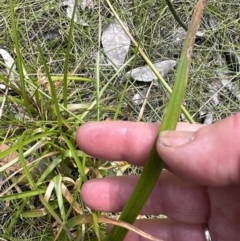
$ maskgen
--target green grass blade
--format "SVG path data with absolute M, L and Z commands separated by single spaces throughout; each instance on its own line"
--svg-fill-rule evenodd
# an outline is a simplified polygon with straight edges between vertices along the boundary
M 31 147 L 28 150 L 23 153 L 23 155 L 25 158 L 30 155 L 35 151 L 39 149 L 47 142 L 46 139 L 44 139 L 39 141 Z M 26 140 L 24 139 L 22 144 L 23 146 L 28 144 L 29 143 L 42 137 L 44 138 L 52 133 L 54 134 L 54 132 L 51 132 L 47 133 L 43 133 L 32 138 L 29 138 L 29 140 Z M 18 149 L 19 148 L 18 144 L 17 144 L 12 147 L 11 147 L 5 151 L 1 152 L 0 154 L 0 158 L 2 158 L 6 156 L 12 152 Z M 0 167 L 0 172 L 2 172 L 4 171 L 12 165 L 13 165 L 18 162 L 20 158 L 18 157 L 10 161 L 2 167 Z
M 74 113 L 70 111 L 61 104 L 59 102 L 58 106 L 59 106 L 61 110 L 63 110 L 73 117 L 81 123 L 84 123 L 82 119 L 78 116 L 74 114 Z M 52 97 L 40 89 L 35 85 L 27 80 L 26 81 L 27 83 L 37 91 L 47 98 L 47 99 L 52 100 Z M 74 80 L 75 79 L 80 81 L 82 80 L 87 82 L 91 82 L 90 79 L 86 78 L 86 80 L 83 79 L 85 78 L 79 78 L 75 77 L 77 78 L 72 77 L 69 79 L 69 76 L 68 78 L 69 80 Z M 54 77 L 51 77 L 52 81 L 56 80 L 57 79 L 54 75 Z M 0 78 L 1 80 L 1 76 L 0 74 Z
M 22 66 L 24 75 L 26 78 L 27 79 L 33 84 L 35 84 L 34 80 L 30 77 L 32 76 L 30 75 L 28 70 L 24 62 L 23 61 Z M 36 103 L 39 108 L 41 105 L 41 103 L 39 93 L 38 91 L 33 90 L 32 93 L 34 93 L 33 95 L 35 98 Z
M 64 140 L 68 147 L 71 152 L 72 156 L 74 159 L 79 171 L 81 177 L 84 183 L 85 181 L 86 183 L 87 179 L 86 175 L 84 171 L 84 167 L 81 162 L 77 154 L 77 151 L 76 150 L 68 138 L 64 135 L 62 135 L 63 140 Z
M 38 185 L 39 184 L 44 181 L 49 174 L 52 173 L 55 168 L 62 162 L 62 158 L 60 157 L 56 157 L 58 158 L 54 159 L 54 161 L 52 161 L 48 167 L 42 174 L 40 178 L 38 179 L 36 184 Z
M 62 183 L 62 176 L 59 174 L 53 178 L 52 181 L 53 181 L 56 193 L 58 202 L 58 205 L 60 212 L 63 223 L 67 222 L 66 221 L 66 214 L 65 210 L 63 197 L 62 192 L 62 187 L 61 189 Z
M 24 74 L 23 72 L 22 57 L 20 50 L 19 38 L 18 35 L 17 26 L 15 18 L 15 14 L 13 0 L 9 0 L 9 4 L 11 15 L 12 26 L 14 38 L 15 48 L 16 49 L 17 61 L 19 76 L 20 79 L 21 93 L 23 97 L 24 102 L 24 106 L 26 107 L 27 112 L 30 118 L 32 116 L 31 113 L 29 106 L 31 106 L 29 103 L 25 85 Z
M 183 100 L 187 82 L 191 58 L 192 50 L 197 29 L 199 25 L 203 9 L 204 4 L 204 0 L 199 0 L 191 22 L 189 28 L 184 44 L 181 55 L 181 57 L 177 72 L 176 78 L 172 94 L 169 101 L 166 113 L 163 118 L 159 133 L 164 130 L 174 130 L 176 126 L 178 121 L 181 108 L 181 104 Z M 159 156 L 156 149 L 156 145 L 154 144 L 149 157 L 143 171 L 138 183 L 131 196 L 124 208 L 122 213 L 119 219 L 126 222 L 132 224 L 142 209 L 147 200 L 151 193 L 155 185 L 164 166 L 163 162 Z M 126 235 L 128 231 L 125 229 L 115 226 L 105 240 L 106 241 L 122 241 Z
M 53 81 L 52 80 L 50 72 L 45 59 L 44 55 L 39 45 L 38 48 L 41 58 L 42 59 L 45 71 L 48 78 L 48 81 L 50 86 L 52 99 L 55 106 L 55 110 L 57 115 L 58 127 L 61 132 L 62 126 L 62 118 L 60 113 L 60 109 L 59 106 L 56 92 Z
M 48 212 L 49 214 L 50 212 L 51 216 L 55 218 L 55 219 L 61 226 L 64 230 L 68 236 L 71 241 L 73 238 L 70 232 L 63 222 L 62 221 L 54 211 L 50 205 L 44 198 L 42 195 L 39 195 L 39 197 L 42 203 Z
M 188 29 L 188 28 L 182 21 L 178 15 L 171 1 L 172 0 L 165 0 L 169 8 L 169 9 L 177 22 L 178 22 L 181 27 L 187 31 Z
M 67 220 L 68 219 L 73 209 L 74 205 L 75 204 L 77 199 L 79 195 L 82 184 L 81 178 L 79 178 L 79 180 L 75 189 L 73 197 L 73 200 L 70 206 L 66 215 Z M 84 158 L 85 160 L 85 157 Z
M 72 40 L 72 36 L 74 25 L 74 19 L 76 12 L 78 0 L 75 0 L 72 16 L 70 23 L 70 25 L 68 37 L 68 41 L 66 53 L 64 64 L 64 71 L 63 88 L 63 105 L 66 109 L 67 105 L 67 98 L 68 94 L 67 92 L 68 78 L 67 80 L 68 73 L 69 59 L 71 50 Z
M 78 76 L 74 76 L 68 75 L 67 78 L 67 82 L 73 81 L 77 81 L 86 82 L 93 83 L 96 82 L 92 79 L 85 77 Z M 65 78 L 63 77 L 65 76 L 59 75 L 55 76 L 51 76 L 52 80 L 55 81 L 61 81 Z
M 24 134 L 20 137 L 18 145 L 19 153 L 19 157 L 21 165 L 23 169 L 25 175 L 31 188 L 35 187 L 35 183 L 32 177 L 26 164 L 26 161 L 24 157 L 23 144 L 23 140 L 25 136 L 25 133 L 22 133 Z
M 33 209 L 35 210 L 26 211 L 21 213 L 21 218 L 39 218 L 43 217 L 47 215 L 47 211 L 46 213 L 45 209 Z
M 100 60 L 101 52 L 100 54 L 101 42 L 101 34 L 102 28 L 101 23 L 102 19 L 101 21 L 100 4 L 100 0 L 98 4 L 99 10 L 99 19 L 98 36 L 98 47 L 96 63 L 96 96 L 97 114 L 97 119 L 99 122 L 100 118 Z
M 24 208 L 27 203 L 28 201 L 29 203 L 29 198 L 26 198 L 25 200 L 24 198 L 22 203 L 14 215 L 11 219 L 10 223 L 7 228 L 3 236 L 5 238 L 9 237 L 8 236 L 11 232 L 15 224 L 16 224 L 19 217 Z
M 37 196 L 37 195 L 42 194 L 46 192 L 46 188 L 40 188 L 37 190 L 26 191 L 22 193 L 9 194 L 9 195 L 0 196 L 0 201 L 9 201 L 19 199 L 25 199 L 25 198 Z
M 118 102 L 118 104 L 114 115 L 113 120 L 117 120 L 119 114 L 122 106 L 124 102 L 123 101 L 126 94 L 127 88 L 129 84 L 129 78 L 127 78 L 127 80 L 122 91 L 121 90 L 120 98 Z

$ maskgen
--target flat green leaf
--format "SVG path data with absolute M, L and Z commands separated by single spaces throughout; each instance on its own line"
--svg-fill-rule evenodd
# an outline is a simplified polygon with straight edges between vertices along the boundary
M 61 214 L 61 217 L 64 223 L 66 220 L 66 213 L 65 211 L 63 198 L 61 184 L 62 186 L 62 176 L 59 174 L 53 178 L 53 181 L 57 197 L 59 209 Z

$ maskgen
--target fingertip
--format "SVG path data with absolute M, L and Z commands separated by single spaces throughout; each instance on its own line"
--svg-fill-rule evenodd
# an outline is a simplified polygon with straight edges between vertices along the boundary
M 126 192 L 128 194 L 127 190 L 121 192 L 121 184 L 117 178 L 107 177 L 105 178 L 97 179 L 93 179 L 88 181 L 84 183 L 81 189 L 80 195 L 84 203 L 90 208 L 94 210 L 102 211 L 106 212 L 117 211 L 121 211 L 122 207 L 122 206 L 121 202 Z M 125 204 L 124 200 L 123 201 Z
M 85 127 L 89 124 L 84 124 L 82 125 L 78 128 L 78 129 L 76 133 L 76 141 L 78 146 L 80 147 L 82 143 L 83 139 L 82 137 L 83 137 L 85 129 L 87 128 Z
M 84 145 L 85 141 L 84 142 L 86 135 L 89 136 L 93 130 L 94 126 L 95 125 L 93 124 L 97 122 L 89 122 L 84 124 L 79 127 L 76 133 L 76 140 L 79 147 L 81 148 L 82 145 Z
M 87 206 L 92 209 L 97 210 L 103 209 L 101 207 L 102 203 L 101 198 L 102 200 L 102 195 L 99 194 L 99 188 L 97 188 L 98 184 L 98 179 L 92 179 L 94 180 L 90 180 L 83 184 L 80 194 L 82 200 L 85 204 Z

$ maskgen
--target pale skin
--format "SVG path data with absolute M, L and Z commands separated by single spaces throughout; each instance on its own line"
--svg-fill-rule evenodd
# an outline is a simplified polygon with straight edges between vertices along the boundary
M 170 218 L 163 220 L 138 220 L 135 225 L 154 236 L 167 241 L 206 241 L 202 223 L 208 222 L 210 233 L 213 241 L 240 241 L 240 113 L 211 125 L 207 126 L 179 123 L 176 131 L 162 134 L 157 142 L 157 149 L 159 154 L 166 163 L 166 170 L 161 175 L 151 196 L 143 209 L 141 214 L 157 214 L 161 213 L 166 215 Z M 82 125 L 77 132 L 77 143 L 82 150 L 95 157 L 107 160 L 120 161 L 124 160 L 134 165 L 143 166 L 147 158 L 155 139 L 159 124 L 120 122 L 98 122 Z M 81 192 L 81 196 L 86 205 L 95 210 L 110 212 L 117 212 L 122 210 L 137 181 L 138 177 L 121 176 L 90 180 L 83 185 Z M 147 240 L 130 232 L 124 241 L 140 241 Z

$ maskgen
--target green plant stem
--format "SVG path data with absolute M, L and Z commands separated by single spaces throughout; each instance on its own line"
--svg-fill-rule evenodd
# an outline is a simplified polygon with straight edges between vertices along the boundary
M 178 121 L 181 108 L 181 104 L 184 98 L 188 77 L 191 59 L 192 49 L 194 42 L 195 37 L 199 24 L 204 4 L 204 0 L 199 0 L 191 21 L 184 44 L 181 55 L 180 62 L 178 66 L 176 78 L 172 94 L 169 101 L 168 106 L 159 130 L 158 135 L 159 135 L 161 131 L 168 130 L 174 130 L 176 127 Z M 156 149 L 156 140 L 149 157 L 138 182 L 133 192 L 123 210 L 120 216 L 119 220 L 127 222 L 133 224 L 137 216 L 141 211 L 143 207 L 151 193 L 155 185 L 164 166 L 164 161 L 160 158 Z M 110 233 L 106 238 L 105 241 L 122 241 L 127 234 L 128 230 L 117 226 L 114 226 Z

